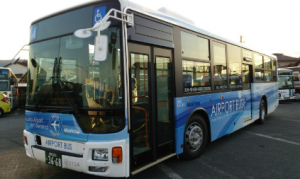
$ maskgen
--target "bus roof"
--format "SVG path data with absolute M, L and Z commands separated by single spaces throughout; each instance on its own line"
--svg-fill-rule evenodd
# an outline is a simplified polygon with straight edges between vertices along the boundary
M 9 70 L 14 77 L 17 78 L 16 76 L 10 68 L 2 67 L 0 67 L 0 71 L 1 69 L 5 69 Z
M 212 33 L 187 22 L 180 20 L 168 15 L 158 11 L 152 10 L 135 3 L 128 0 L 117 0 L 119 1 L 121 5 L 121 9 L 124 11 L 128 9 L 142 13 L 152 17 L 172 24 L 192 31 L 214 38 L 221 41 L 225 42 L 253 51 L 269 56 L 273 58 L 277 58 L 277 57 L 271 54 L 264 53 L 259 50 L 254 50 L 254 48 L 249 48 L 249 47 L 237 42 L 232 41 L 218 35 Z M 60 14 L 86 6 L 90 5 L 95 4 L 102 1 L 116 1 L 114 0 L 92 0 L 85 3 L 68 8 L 38 19 L 33 22 L 32 21 L 32 25 L 40 21 Z
M 278 75 L 293 75 L 293 71 L 291 69 L 283 68 L 278 68 Z

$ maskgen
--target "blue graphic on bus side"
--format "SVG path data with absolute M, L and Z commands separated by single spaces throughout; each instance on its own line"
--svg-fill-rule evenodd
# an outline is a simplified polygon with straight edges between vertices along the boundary
M 128 119 L 126 119 L 126 127 L 121 131 L 116 133 L 104 134 L 99 134 L 83 133 L 76 120 L 72 114 L 49 113 L 26 111 L 25 116 L 25 129 L 29 132 L 46 137 L 51 138 L 69 141 L 85 142 L 89 141 L 90 142 L 109 141 L 113 141 L 125 139 L 128 144 L 129 135 L 127 126 L 128 124 Z
M 103 19 L 106 14 L 106 6 L 102 6 L 104 7 L 98 7 L 94 9 L 93 21 L 93 25 L 94 25 L 99 21 Z
M 175 98 L 174 104 L 175 112 L 176 153 L 179 154 L 183 152 L 181 145 L 184 143 L 184 131 L 189 118 L 196 110 L 203 110 L 207 115 L 209 119 L 210 132 L 211 136 L 211 142 L 223 136 L 238 130 L 252 123 L 259 118 L 259 105 L 263 95 L 265 95 L 267 99 L 267 109 L 268 113 L 273 112 L 278 105 L 278 85 L 275 81 L 274 83 L 255 83 L 251 84 L 251 89 L 247 90 L 208 94 L 198 95 L 186 97 L 181 97 Z

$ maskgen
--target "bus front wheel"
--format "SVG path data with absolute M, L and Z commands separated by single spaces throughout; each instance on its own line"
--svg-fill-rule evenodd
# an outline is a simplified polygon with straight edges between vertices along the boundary
M 265 121 L 266 116 L 267 114 L 266 107 L 266 103 L 264 99 L 262 99 L 260 103 L 260 109 L 258 122 L 259 124 L 263 124 Z
M 193 115 L 189 120 L 186 127 L 184 135 L 184 140 L 183 157 L 188 160 L 196 158 L 200 156 L 203 152 L 206 146 L 208 139 L 208 132 L 207 125 L 203 117 L 199 115 Z

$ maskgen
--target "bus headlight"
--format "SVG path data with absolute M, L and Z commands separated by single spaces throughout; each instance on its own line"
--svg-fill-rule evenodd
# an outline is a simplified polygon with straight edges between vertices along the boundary
M 104 161 L 108 161 L 108 149 L 94 149 L 92 153 L 92 158 L 93 160 Z

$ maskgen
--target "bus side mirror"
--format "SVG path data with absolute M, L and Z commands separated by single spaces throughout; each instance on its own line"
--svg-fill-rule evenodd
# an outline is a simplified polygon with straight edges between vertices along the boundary
M 100 35 L 102 36 L 96 36 L 95 39 L 95 43 L 94 56 L 94 60 L 97 61 L 105 61 L 107 59 L 108 45 L 108 37 L 104 35 Z
M 31 59 L 32 66 L 35 68 L 37 67 L 37 63 L 35 59 Z

